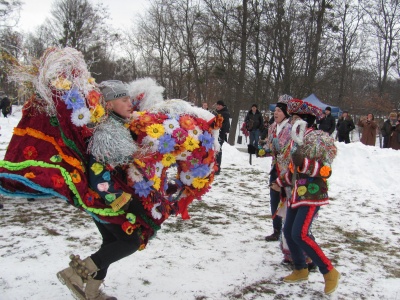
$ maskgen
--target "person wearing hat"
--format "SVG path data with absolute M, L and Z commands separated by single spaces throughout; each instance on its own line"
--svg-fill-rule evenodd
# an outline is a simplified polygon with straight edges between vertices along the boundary
M 329 107 L 326 107 L 325 112 L 321 119 L 319 120 L 317 120 L 317 124 L 319 124 L 318 129 L 328 133 L 331 136 L 335 129 L 335 119 L 331 114 L 331 107 L 327 106 Z
M 253 104 L 251 108 L 248 112 L 245 118 L 246 128 L 249 131 L 250 135 L 250 140 L 249 144 L 256 148 L 257 150 L 258 146 L 258 142 L 260 134 L 260 132 L 264 126 L 263 118 L 261 113 L 258 109 L 257 105 Z
M 7 116 L 11 114 L 12 110 L 12 104 L 10 100 L 6 94 L 3 94 L 3 96 L 1 96 L 0 108 L 4 117 L 7 118 Z
M 381 133 L 383 137 L 383 148 L 389 148 L 389 139 L 393 131 L 395 131 L 397 119 L 397 113 L 393 111 L 389 114 L 389 118 L 384 122 L 382 127 L 381 128 Z
M 272 156 L 272 161 L 269 181 L 270 193 L 270 207 L 273 220 L 273 233 L 265 237 L 266 242 L 278 241 L 282 230 L 282 216 L 276 215 L 281 196 L 281 188 L 277 185 L 276 180 L 281 169 L 283 168 L 279 164 L 285 148 L 287 147 L 290 142 L 290 137 L 291 125 L 289 120 L 290 116 L 287 111 L 287 103 L 293 97 L 287 95 L 280 96 L 276 105 L 273 117 L 274 117 L 274 123 L 269 128 L 267 142 L 264 147 L 268 155 Z
M 229 134 L 230 128 L 230 114 L 228 109 L 224 102 L 222 100 L 218 100 L 216 103 L 216 114 L 220 114 L 223 118 L 223 122 L 219 132 L 219 137 L 218 139 L 221 146 L 221 148 L 216 157 L 216 159 L 218 166 L 218 171 L 215 172 L 215 175 L 219 175 L 221 170 L 222 156 L 222 146 L 224 142 L 227 142 L 227 135 Z
M 339 142 L 345 142 L 346 144 L 350 143 L 350 138 L 349 136 L 351 131 L 355 129 L 355 126 L 352 118 L 349 116 L 348 111 L 343 111 L 342 116 L 339 118 L 336 126 L 338 134 L 338 138 Z
M 319 211 L 320 207 L 329 203 L 327 178 L 329 178 L 332 171 L 330 167 L 337 152 L 333 137 L 327 135 L 319 130 L 314 130 L 312 126 L 317 118 L 321 116 L 322 112 L 319 108 L 305 101 L 298 99 L 292 99 L 288 104 L 288 111 L 292 116 L 292 129 L 291 134 L 292 140 L 285 153 L 285 157 L 288 162 L 289 173 L 283 177 L 278 178 L 277 182 L 281 187 L 292 186 L 291 194 L 288 199 L 284 230 L 284 235 L 286 239 L 295 268 L 291 274 L 282 279 L 287 283 L 293 283 L 308 280 L 309 271 L 306 259 L 306 255 L 312 259 L 313 263 L 317 265 L 324 278 L 325 283 L 324 294 L 332 294 L 336 289 L 339 282 L 340 274 L 334 267 L 310 233 L 310 229 L 314 218 Z
M 88 167 L 89 185 L 103 200 L 107 206 L 109 193 L 115 194 L 117 198 L 128 195 L 118 183 L 121 178 L 126 178 L 123 168 L 128 162 L 133 160 L 133 154 L 136 150 L 134 141 L 128 128 L 124 126 L 131 115 L 132 109 L 132 104 L 126 85 L 120 81 L 109 80 L 100 84 L 101 93 L 106 103 L 106 108 L 108 116 L 105 121 L 97 127 L 89 144 L 88 149 L 90 154 Z M 140 243 L 139 233 L 135 230 L 130 236 L 124 232 L 120 225 L 102 222 L 97 219 L 92 218 L 102 237 L 101 247 L 96 252 L 82 260 L 78 256 L 71 257 L 72 263 L 82 267 L 87 274 L 86 285 L 78 268 L 69 267 L 57 273 L 59 280 L 64 284 L 80 299 L 106 299 L 111 300 L 117 298 L 106 295 L 100 288 L 106 276 L 108 268 L 111 264 L 133 253 L 139 249 Z M 142 209 L 139 205 L 140 201 L 129 193 L 130 202 L 127 203 L 127 210 L 136 209 Z M 108 189 L 103 189 L 106 181 Z M 111 166 L 113 172 L 108 172 Z

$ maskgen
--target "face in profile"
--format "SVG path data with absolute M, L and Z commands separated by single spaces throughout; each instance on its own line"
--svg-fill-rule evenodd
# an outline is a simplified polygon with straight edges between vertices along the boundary
M 132 103 L 130 99 L 131 98 L 127 96 L 125 97 L 124 97 L 113 100 L 107 102 L 107 108 L 110 109 L 119 115 L 124 118 L 129 118 L 132 112 Z

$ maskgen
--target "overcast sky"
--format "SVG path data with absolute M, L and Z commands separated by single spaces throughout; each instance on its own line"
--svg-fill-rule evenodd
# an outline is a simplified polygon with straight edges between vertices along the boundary
M 90 2 L 95 3 L 101 2 L 106 6 L 107 6 L 111 15 L 110 17 L 115 27 L 125 27 L 130 24 L 134 15 L 144 10 L 149 4 L 149 0 L 105 0 L 101 1 L 93 0 Z M 24 0 L 21 11 L 19 24 L 19 28 L 25 32 L 32 31 L 44 22 L 46 18 L 50 16 L 50 12 L 52 4 L 55 0 Z

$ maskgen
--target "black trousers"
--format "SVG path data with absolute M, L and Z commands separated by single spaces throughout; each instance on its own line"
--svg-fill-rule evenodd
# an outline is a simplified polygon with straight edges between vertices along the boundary
M 92 260 L 100 270 L 99 270 L 94 278 L 98 280 L 103 280 L 106 276 L 108 268 L 111 264 L 123 258 L 132 254 L 137 251 L 140 245 L 140 239 L 136 230 L 132 235 L 127 235 L 122 229 L 120 225 L 112 224 L 105 224 L 94 220 L 95 223 L 102 237 L 102 244 L 99 250 L 95 253 L 91 255 Z

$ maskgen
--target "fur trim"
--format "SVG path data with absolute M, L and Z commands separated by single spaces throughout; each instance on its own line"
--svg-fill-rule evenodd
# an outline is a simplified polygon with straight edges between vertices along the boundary
M 99 162 L 103 164 L 108 164 L 114 167 L 118 165 L 123 165 L 133 161 L 133 154 L 138 151 L 138 147 L 136 143 L 132 138 L 129 129 L 125 128 L 120 122 L 109 116 L 106 120 L 97 126 L 91 139 L 89 145 L 88 150 L 95 158 Z

